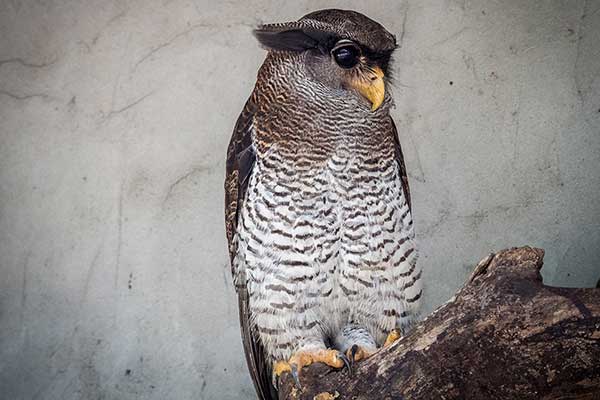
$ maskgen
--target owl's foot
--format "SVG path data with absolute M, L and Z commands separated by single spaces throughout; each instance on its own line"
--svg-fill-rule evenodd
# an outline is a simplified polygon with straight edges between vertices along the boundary
M 351 363 L 366 359 L 367 358 L 374 354 L 374 351 L 369 350 L 366 348 L 355 344 L 349 348 L 346 352 L 346 354 Z
M 393 329 L 389 333 L 383 346 L 382 347 L 384 348 L 389 346 L 398 340 L 402 337 L 402 335 L 399 329 Z
M 289 372 L 293 377 L 297 387 L 301 388 L 299 377 L 300 372 L 302 368 L 314 363 L 320 362 L 337 369 L 345 367 L 351 372 L 350 363 L 346 355 L 343 353 L 333 349 L 319 349 L 321 350 L 309 351 L 301 351 L 296 353 L 287 361 L 278 361 L 274 363 L 273 370 L 274 379 L 275 379 L 285 372 Z
M 358 361 L 363 360 L 367 358 L 376 353 L 379 349 L 374 351 L 364 347 L 354 344 L 345 352 L 351 364 Z M 389 346 L 401 338 L 402 336 L 401 332 L 397 329 L 393 329 L 388 335 L 381 349 L 385 348 Z

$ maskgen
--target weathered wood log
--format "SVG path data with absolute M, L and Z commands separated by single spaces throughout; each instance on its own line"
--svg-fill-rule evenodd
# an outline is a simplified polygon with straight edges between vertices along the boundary
M 407 335 L 391 346 L 356 364 L 352 376 L 346 371 L 333 371 L 319 364 L 303 369 L 301 375 L 302 388 L 298 391 L 290 376 L 284 376 L 280 386 L 280 399 L 428 399 L 600 399 L 600 288 L 572 289 L 543 286 L 540 273 L 544 252 L 540 249 L 523 247 L 492 254 L 480 262 L 465 285 L 452 299 L 421 322 Z

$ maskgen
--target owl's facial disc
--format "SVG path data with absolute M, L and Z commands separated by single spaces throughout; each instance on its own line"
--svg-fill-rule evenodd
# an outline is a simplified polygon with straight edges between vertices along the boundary
M 373 66 L 369 65 L 367 58 L 363 56 L 360 47 L 350 40 L 340 40 L 331 51 L 331 53 L 337 65 L 348 72 L 344 74 L 346 77 L 346 83 L 352 88 L 356 90 L 372 104 L 371 110 L 374 111 L 383 103 L 385 96 L 384 74 L 382 70 L 379 66 Z

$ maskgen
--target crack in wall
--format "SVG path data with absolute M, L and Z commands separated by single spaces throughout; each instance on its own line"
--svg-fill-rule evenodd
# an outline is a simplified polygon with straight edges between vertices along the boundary
M 584 0 L 583 8 L 579 22 L 577 36 L 576 56 L 575 58 L 573 70 L 573 77 L 575 85 L 576 94 L 582 106 L 586 105 L 585 104 L 585 98 L 581 82 L 578 73 L 580 63 L 581 55 L 581 43 L 583 39 L 584 35 L 584 21 L 586 17 L 586 13 L 588 8 L 588 0 Z
M 120 270 L 120 266 L 122 247 L 123 225 L 123 192 L 124 182 L 122 181 L 119 189 L 119 193 L 117 215 L 117 241 L 116 256 L 115 267 L 114 286 L 117 290 Z
M 134 64 L 132 72 L 135 72 L 139 66 L 152 56 L 161 50 L 173 44 L 176 40 L 185 36 L 199 28 L 205 28 L 210 26 L 206 23 L 199 23 L 190 26 L 186 29 L 176 34 L 171 38 L 164 42 L 152 48 Z
M 155 91 L 151 91 L 134 101 L 130 103 L 123 107 L 116 110 L 111 109 L 107 114 L 103 116 L 102 120 L 105 121 L 110 119 L 115 116 L 124 112 L 132 108 L 140 103 L 147 98 L 155 93 Z
M 45 68 L 54 64 L 58 61 L 57 60 L 56 58 L 49 62 L 39 63 L 35 63 L 29 62 L 19 57 L 15 57 L 17 58 L 12 58 L 0 60 L 0 66 L 7 64 L 18 64 L 24 67 L 37 69 L 41 68 Z
M 34 98 L 41 98 L 45 99 L 49 97 L 50 96 L 44 93 L 36 93 L 24 95 L 20 95 L 6 90 L 0 89 L 0 95 L 4 95 L 18 101 L 23 101 Z
M 193 167 L 190 171 L 189 171 L 179 177 L 171 184 L 170 184 L 166 194 L 162 202 L 162 206 L 164 206 L 168 200 L 172 197 L 174 191 L 177 186 L 190 177 L 197 173 L 201 173 L 203 172 L 210 171 L 210 167 L 206 166 Z

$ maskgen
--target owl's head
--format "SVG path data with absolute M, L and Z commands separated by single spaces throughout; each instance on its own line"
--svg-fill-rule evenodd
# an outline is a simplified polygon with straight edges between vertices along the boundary
M 281 52 L 299 52 L 305 55 L 304 60 L 311 77 L 332 88 L 346 90 L 350 93 L 356 93 L 370 101 L 372 110 L 376 110 L 385 99 L 385 82 L 392 53 L 397 47 L 395 37 L 381 25 L 360 13 L 347 10 L 328 9 L 314 12 L 306 15 L 297 21 L 262 25 L 253 32 L 261 44 L 270 51 Z

